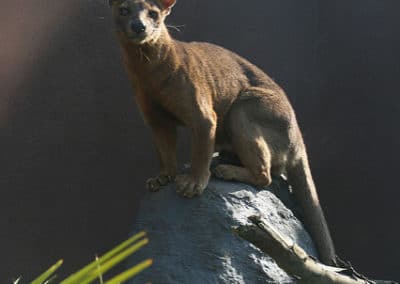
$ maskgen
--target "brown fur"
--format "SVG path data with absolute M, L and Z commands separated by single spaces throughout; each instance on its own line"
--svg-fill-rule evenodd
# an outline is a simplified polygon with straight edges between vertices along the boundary
M 210 164 L 214 150 L 226 149 L 235 153 L 239 158 L 243 166 L 219 165 L 214 172 L 218 177 L 228 180 L 235 180 L 257 185 L 266 186 L 271 183 L 271 176 L 285 174 L 305 212 L 305 223 L 317 245 L 322 261 L 328 264 L 334 263 L 335 253 L 329 231 L 318 198 L 309 168 L 306 151 L 294 112 L 283 90 L 261 70 L 241 57 L 221 47 L 206 43 L 193 42 L 189 43 L 177 41 L 171 38 L 163 21 L 176 1 L 129 0 L 125 1 L 114 0 L 113 11 L 117 29 L 117 36 L 122 48 L 124 62 L 134 89 L 137 103 L 147 123 L 152 128 L 161 166 L 161 172 L 159 176 L 148 181 L 148 187 L 155 191 L 173 180 L 177 173 L 176 148 L 176 129 L 179 124 L 190 129 L 192 141 L 191 173 L 176 176 L 177 192 L 189 198 L 201 194 L 206 187 L 210 177 Z M 137 38 L 127 27 L 131 18 L 141 19 L 148 29 L 143 37 Z M 117 15 L 121 5 L 130 9 L 131 16 Z M 146 14 L 148 10 L 156 10 L 159 14 L 159 19 L 149 19 Z

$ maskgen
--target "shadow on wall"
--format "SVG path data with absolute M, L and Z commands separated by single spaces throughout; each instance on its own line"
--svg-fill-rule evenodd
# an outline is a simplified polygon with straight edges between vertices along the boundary
M 105 251 L 127 236 L 145 177 L 157 167 L 148 164 L 148 159 L 154 159 L 147 146 L 150 137 L 135 109 L 134 100 L 119 59 L 119 51 L 112 35 L 111 27 L 103 17 L 109 10 L 99 2 L 85 3 L 74 1 L 62 4 L 46 1 L 39 6 L 27 3 L 8 2 L 8 12 L 18 18 L 9 19 L 8 26 L 15 22 L 15 29 L 6 29 L 5 33 L 10 36 L 5 49 L 7 67 L 2 64 L 3 72 L 10 71 L 9 78 L 2 83 L 8 104 L 7 112 L 3 117 L 3 125 L 1 129 L 1 185 L 3 196 L 0 202 L 1 221 L 0 249 L 7 258 L 0 269 L 1 283 L 10 283 L 11 277 L 22 275 L 29 277 L 40 272 L 59 258 L 64 257 L 66 261 L 63 271 L 70 271 L 83 265 L 98 252 Z M 15 36 L 17 31 L 23 31 L 23 35 Z
M 9 283 L 12 276 L 36 274 L 62 256 L 66 261 L 65 270 L 69 271 L 84 264 L 97 252 L 102 252 L 126 237 L 146 178 L 157 171 L 157 165 L 149 133 L 136 109 L 130 87 L 121 64 L 118 46 L 112 34 L 108 6 L 101 1 L 54 3 L 48 0 L 35 5 L 18 0 L 5 4 L 0 12 L 5 24 L 0 27 L 0 40 L 4 46 L 0 60 L 0 105 L 1 169 L 0 184 L 3 196 L 0 200 L 0 226 L 5 229 L 0 232 L 0 249 L 9 260 L 0 267 L 1 283 Z M 368 274 L 395 279 L 400 268 L 394 260 L 400 256 L 392 247 L 400 236 L 396 228 L 390 227 L 391 221 L 399 212 L 395 205 L 398 195 L 394 178 L 389 177 L 396 174 L 400 138 L 391 122 L 399 120 L 399 102 L 396 96 L 399 58 L 399 38 L 392 30 L 400 25 L 394 11 L 398 11 L 391 1 L 364 1 L 325 3 L 311 1 L 306 5 L 294 0 L 281 2 L 231 1 L 228 8 L 223 1 L 188 1 L 179 2 L 169 20 L 170 24 L 185 25 L 176 37 L 187 40 L 205 40 L 223 45 L 247 57 L 265 70 L 285 88 L 297 111 L 309 150 L 315 178 L 339 251 Z M 187 153 L 187 144 L 184 140 L 181 150 Z M 372 249 L 367 254 L 366 245 L 373 245 Z M 391 154 L 382 155 L 380 148 Z

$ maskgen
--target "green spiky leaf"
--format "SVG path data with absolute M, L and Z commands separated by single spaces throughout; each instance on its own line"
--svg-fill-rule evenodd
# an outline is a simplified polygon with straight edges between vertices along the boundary
M 59 284 L 83 284 L 90 283 L 97 278 L 99 274 L 103 274 L 121 262 L 135 252 L 144 246 L 148 243 L 148 239 L 145 239 L 135 244 L 134 243 L 138 240 L 144 237 L 146 234 L 143 232 L 132 237 L 103 256 L 89 264 L 85 267 L 76 273 L 72 275 Z
M 108 252 L 99 258 L 96 256 L 96 260 L 90 263 L 80 270 L 62 281 L 60 284 L 90 284 L 98 278 L 102 280 L 103 274 L 107 272 L 144 246 L 148 244 L 149 240 L 145 238 L 146 234 L 145 232 L 138 233 L 140 234 L 135 235 Z M 113 284 L 125 282 L 147 268 L 152 264 L 152 260 L 147 260 L 116 276 L 107 282 Z M 48 284 L 53 283 L 56 277 L 55 273 L 63 263 L 62 259 L 41 275 L 31 282 L 31 284 Z M 20 278 L 13 283 L 16 284 L 19 282 Z
M 118 284 L 123 283 L 127 281 L 135 276 L 152 265 L 153 261 L 149 259 L 141 263 L 122 273 L 116 276 L 110 280 L 105 283 L 107 284 Z
M 63 260 L 59 260 L 58 262 L 51 267 L 45 272 L 34 280 L 33 280 L 31 284 L 42 284 L 56 272 L 61 266 L 63 264 Z

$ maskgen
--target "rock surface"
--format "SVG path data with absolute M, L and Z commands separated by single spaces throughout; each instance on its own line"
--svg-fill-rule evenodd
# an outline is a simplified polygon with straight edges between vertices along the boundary
M 295 283 L 292 279 L 276 265 L 274 261 L 263 253 L 257 248 L 233 234 L 230 228 L 243 224 L 248 224 L 248 217 L 252 215 L 260 215 L 282 233 L 290 237 L 310 254 L 315 255 L 315 249 L 309 236 L 295 216 L 274 193 L 279 193 L 286 204 L 290 204 L 288 187 L 283 180 L 275 180 L 271 186 L 262 190 L 245 184 L 221 181 L 213 178 L 202 197 L 189 200 L 181 197 L 176 194 L 174 185 L 167 186 L 159 192 L 147 194 L 141 204 L 138 216 L 133 226 L 135 232 L 146 230 L 150 239 L 150 244 L 129 260 L 129 264 L 135 264 L 147 258 L 154 258 L 154 263 L 152 267 L 138 276 L 130 283 L 202 283 Z

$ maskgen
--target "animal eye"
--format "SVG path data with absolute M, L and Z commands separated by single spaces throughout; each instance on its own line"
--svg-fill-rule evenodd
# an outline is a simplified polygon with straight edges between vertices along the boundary
M 150 10 L 148 14 L 150 15 L 148 16 L 154 20 L 157 20 L 159 16 L 158 12 L 154 10 Z
M 130 11 L 129 9 L 125 7 L 121 7 L 120 10 L 120 14 L 121 16 L 125 16 L 129 15 Z

